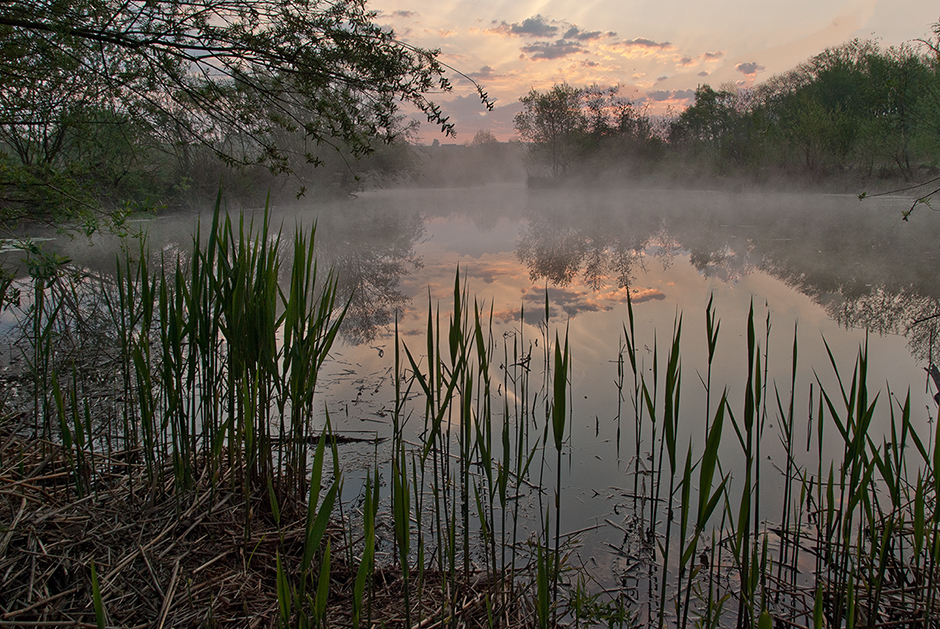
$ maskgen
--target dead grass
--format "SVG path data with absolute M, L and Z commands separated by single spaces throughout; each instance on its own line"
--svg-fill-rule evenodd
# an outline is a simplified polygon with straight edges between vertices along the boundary
M 7 418 L 0 443 L 0 626 L 33 627 L 97 627 L 91 585 L 91 564 L 95 564 L 109 627 L 278 627 L 276 554 L 286 566 L 300 566 L 303 549 L 305 504 L 289 504 L 281 506 L 281 527 L 276 527 L 265 499 L 245 499 L 240 492 L 212 491 L 206 478 L 187 495 L 174 494 L 170 485 L 157 492 L 147 490 L 133 452 L 96 459 L 95 491 L 80 499 L 69 486 L 66 460 L 61 446 L 24 437 L 25 414 L 18 423 Z M 425 570 L 422 581 L 412 576 L 412 625 L 425 629 L 442 626 L 483 627 L 494 623 L 505 626 L 529 626 L 536 622 L 531 604 L 501 608 L 496 602 L 496 585 L 477 575 L 451 589 L 446 573 Z M 352 591 L 357 566 L 348 564 L 348 535 L 338 521 L 330 527 L 332 562 L 328 626 L 351 627 Z M 401 574 L 391 567 L 377 568 L 372 585 L 371 626 L 403 627 L 405 615 Z M 216 487 L 227 487 L 224 477 Z

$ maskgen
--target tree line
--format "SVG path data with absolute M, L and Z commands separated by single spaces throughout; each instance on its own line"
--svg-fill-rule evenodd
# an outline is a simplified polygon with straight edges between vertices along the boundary
M 94 223 L 101 209 L 155 208 L 213 197 L 221 183 L 230 194 L 260 203 L 265 195 L 342 192 L 370 183 L 419 177 L 422 158 L 440 167 L 460 156 L 430 149 L 424 157 L 409 143 L 415 126 L 401 115 L 401 103 L 409 103 L 447 135 L 455 129 L 431 96 L 451 89 L 447 76 L 454 71 L 439 61 L 438 51 L 413 48 L 379 25 L 363 0 L 69 0 L 4 0 L 0 2 L 0 224 L 26 217 L 80 218 Z M 558 86 L 525 95 L 514 126 L 528 149 L 528 173 L 544 177 L 671 173 L 688 180 L 742 175 L 759 179 L 798 175 L 815 181 L 831 176 L 923 180 L 936 171 L 940 133 L 940 23 L 931 42 L 883 49 L 873 42 L 855 41 L 827 51 L 755 88 L 699 86 L 692 105 L 674 116 L 657 117 L 613 88 Z M 483 140 L 468 151 L 483 154 L 504 179 L 517 152 Z M 475 169 L 472 176 L 487 178 L 490 171 Z M 448 179 L 442 171 L 432 181 Z
M 544 92 L 534 90 L 521 99 L 524 108 L 515 118 L 515 130 L 529 148 L 530 174 L 551 178 L 583 176 L 604 171 L 634 175 L 673 171 L 687 179 L 741 176 L 760 180 L 795 176 L 814 182 L 832 178 L 920 181 L 936 176 L 940 162 L 940 54 L 936 41 L 882 48 L 876 42 L 855 40 L 826 50 L 793 69 L 752 88 L 700 85 L 695 91 L 693 103 L 679 114 L 657 117 L 618 93 L 618 88 L 580 88 L 561 83 Z M 940 23 L 933 29 L 940 41 Z

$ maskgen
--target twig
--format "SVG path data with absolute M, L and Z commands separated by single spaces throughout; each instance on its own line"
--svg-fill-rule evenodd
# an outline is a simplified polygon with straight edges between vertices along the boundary
M 482 592 L 473 598 L 467 601 L 457 610 L 450 616 L 446 618 L 440 618 L 443 614 L 443 606 L 437 614 L 433 614 L 411 629 L 435 629 L 446 621 L 449 621 L 458 616 L 480 602 L 485 598 Z
M 4 537 L 2 542 L 0 542 L 0 557 L 4 557 L 10 541 L 19 522 L 24 512 L 27 502 L 26 498 L 23 496 L 20 509 L 13 521 Z
M 33 610 L 41 606 L 52 602 L 65 596 L 78 592 L 81 588 L 81 586 L 77 586 L 70 589 L 38 601 L 24 608 L 15 610 L 4 614 L 3 618 L 4 620 L 13 618 Z
M 173 598 L 175 591 L 178 576 L 181 557 L 178 557 L 175 563 L 170 583 L 167 589 L 167 593 L 164 599 L 160 615 L 160 620 L 157 626 L 157 629 L 163 629 Z

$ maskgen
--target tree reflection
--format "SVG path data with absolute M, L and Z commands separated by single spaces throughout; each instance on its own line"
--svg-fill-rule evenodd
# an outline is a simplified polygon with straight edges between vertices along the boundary
M 564 287 L 569 286 L 579 272 L 589 244 L 586 238 L 576 229 L 563 227 L 555 228 L 546 223 L 530 223 L 523 231 L 517 249 L 517 257 L 526 264 L 529 271 L 530 280 L 536 281 L 544 278 L 553 284 Z
M 936 363 L 940 349 L 938 345 L 938 327 L 940 327 L 940 303 L 935 299 L 922 296 L 912 291 L 904 289 L 895 292 L 879 287 L 867 294 L 832 302 L 827 307 L 830 316 L 844 326 L 849 327 L 861 328 L 882 334 L 899 334 L 907 337 L 909 350 L 916 359 L 929 363 Z
M 629 287 L 634 277 L 634 268 L 643 264 L 643 255 L 652 238 L 651 234 L 632 233 L 627 229 L 604 229 L 600 227 L 580 227 L 560 224 L 555 221 L 533 217 L 522 231 L 516 252 L 518 259 L 526 265 L 531 281 L 545 280 L 557 286 L 568 287 L 580 274 L 584 283 L 595 291 L 601 290 L 611 279 L 616 281 L 618 289 Z M 675 247 L 662 247 L 663 260 L 675 254 Z
M 860 212 L 857 207 L 836 204 L 794 203 L 793 198 L 755 197 L 744 207 L 735 207 L 724 198 L 697 200 L 674 209 L 636 201 L 625 206 L 582 207 L 589 199 L 538 199 L 542 205 L 531 209 L 517 245 L 516 256 L 527 268 L 531 281 L 546 281 L 563 289 L 577 282 L 596 292 L 611 286 L 630 288 L 649 263 L 659 263 L 666 271 L 680 255 L 689 255 L 689 261 L 701 275 L 733 285 L 755 270 L 766 273 L 816 301 L 842 326 L 906 336 L 912 356 L 924 362 L 940 362 L 940 286 L 931 272 L 938 250 L 930 230 L 901 230 L 891 223 L 891 217 L 878 212 Z M 568 201 L 572 210 L 556 205 Z M 733 200 L 746 203 L 747 196 Z
M 318 220 L 317 237 L 318 262 L 325 268 L 332 268 L 338 283 L 339 294 L 342 301 L 349 299 L 350 303 L 341 331 L 342 336 L 349 342 L 355 344 L 371 342 L 380 330 L 393 322 L 395 312 L 407 305 L 408 299 L 399 289 L 401 278 L 406 274 L 422 267 L 421 259 L 415 252 L 415 245 L 425 232 L 424 219 L 417 213 L 399 213 L 375 210 L 365 210 L 352 213 L 321 215 Z
M 526 265 L 530 278 L 533 282 L 545 280 L 558 287 L 568 287 L 577 279 L 595 292 L 613 284 L 619 289 L 630 287 L 635 281 L 637 272 L 645 272 L 649 261 L 656 260 L 665 271 L 671 267 L 677 255 L 684 253 L 684 247 L 662 221 L 650 216 L 605 216 L 602 220 L 584 221 L 582 215 L 562 216 L 531 212 L 528 223 L 522 230 L 516 251 L 517 258 Z M 719 260 L 709 252 L 706 256 L 709 262 Z M 724 258 L 733 259 L 724 252 Z M 702 267 L 711 270 L 711 264 Z
M 690 249 L 690 263 L 704 276 L 708 278 L 714 278 L 728 284 L 734 284 L 757 268 L 757 264 L 753 261 L 749 249 L 745 247 L 743 253 L 737 252 L 728 242 L 708 248 L 700 246 Z

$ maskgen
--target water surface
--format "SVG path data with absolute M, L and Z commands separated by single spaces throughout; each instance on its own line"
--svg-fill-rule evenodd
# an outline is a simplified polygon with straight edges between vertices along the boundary
M 272 220 L 287 231 L 316 224 L 320 266 L 332 268 L 351 305 L 342 337 L 319 381 L 320 426 L 328 412 L 336 428 L 347 433 L 388 436 L 393 405 L 394 331 L 396 320 L 402 342 L 423 362 L 429 307 L 446 321 L 452 307 L 455 278 L 492 322 L 496 343 L 517 343 L 537 371 L 556 332 L 569 335 L 572 356 L 570 426 L 562 478 L 562 530 L 582 530 L 580 560 L 603 576 L 624 570 L 624 546 L 638 452 L 641 465 L 647 467 L 653 444 L 634 441 L 634 404 L 617 386 L 629 294 L 635 311 L 639 365 L 651 380 L 655 345 L 663 352 L 681 318 L 682 394 L 679 449 L 702 447 L 707 418 L 715 412 L 717 393 L 706 407 L 707 354 L 704 310 L 711 299 L 722 326 L 712 371 L 713 392 L 726 389 L 732 410 L 740 408 L 747 376 L 745 334 L 749 312 L 753 310 L 762 357 L 767 366 L 766 471 L 770 479 L 780 463 L 775 385 L 787 400 L 795 335 L 798 347 L 796 443 L 805 443 L 810 426 L 810 390 L 838 387 L 828 352 L 848 378 L 861 351 L 869 353 L 869 382 L 882 396 L 873 431 L 886 431 L 890 405 L 910 390 L 916 425 L 927 439 L 937 410 L 923 368 L 936 353 L 937 271 L 940 260 L 936 214 L 923 210 L 902 221 L 909 199 L 886 197 L 861 201 L 850 195 L 731 193 L 657 190 L 528 190 L 519 186 L 451 190 L 398 190 L 363 193 L 351 200 L 321 204 L 314 201 L 273 209 Z M 175 216 L 144 222 L 152 246 L 168 254 L 188 248 L 197 217 Z M 77 264 L 109 273 L 115 256 L 103 240 L 92 247 L 77 239 L 59 244 Z M 380 448 L 347 448 L 342 462 L 352 480 L 389 455 Z M 740 447 L 729 431 L 722 453 L 723 462 L 740 459 Z M 502 382 L 507 361 L 493 360 L 493 382 Z M 536 494 L 525 505 L 534 521 L 542 506 Z M 421 419 L 409 420 L 417 442 Z

